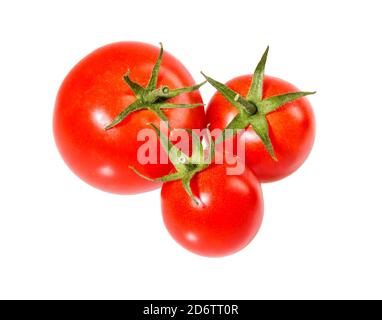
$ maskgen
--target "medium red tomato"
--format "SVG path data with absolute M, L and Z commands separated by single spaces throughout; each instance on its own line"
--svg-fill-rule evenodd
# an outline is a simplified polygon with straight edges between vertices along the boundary
M 178 243 L 187 249 L 199 255 L 215 257 L 229 255 L 245 247 L 255 236 L 261 224 L 263 215 L 263 201 L 261 188 L 259 182 L 251 171 L 247 169 L 240 175 L 227 175 L 227 164 L 212 164 L 206 169 L 194 175 L 190 183 L 192 193 L 200 200 L 198 205 L 184 189 L 184 183 L 180 180 L 163 183 L 161 194 L 161 203 L 164 222 L 169 232 Z
M 261 182 L 269 182 L 281 179 L 289 175 L 301 166 L 311 151 L 315 135 L 315 121 L 312 108 L 305 96 L 316 93 L 314 92 L 300 92 L 291 84 L 283 80 L 274 77 L 264 76 L 264 72 L 269 48 L 267 48 L 257 66 L 253 75 L 240 76 L 231 80 L 225 85 L 205 75 L 208 82 L 215 87 L 218 91 L 212 98 L 207 107 L 207 119 L 211 130 L 219 129 L 229 133 L 228 129 L 241 130 L 239 134 L 230 134 L 226 135 L 226 139 L 235 145 L 240 142 L 245 145 L 245 162 L 253 171 Z M 233 148 L 233 154 L 242 148 Z
M 185 67 L 175 57 L 164 51 L 162 62 L 158 57 L 161 51 L 152 45 L 136 42 L 121 42 L 108 45 L 94 51 L 78 63 L 65 78 L 58 93 L 54 113 L 54 134 L 56 143 L 61 154 L 67 164 L 78 176 L 91 185 L 105 191 L 122 194 L 131 194 L 148 191 L 160 187 L 160 183 L 146 180 L 139 176 L 128 167 L 133 166 L 149 177 L 156 178 L 166 174 L 173 168 L 171 164 L 141 164 L 137 159 L 138 149 L 146 142 L 137 140 L 138 132 L 153 123 L 159 126 L 160 117 L 169 119 L 169 125 L 173 128 L 203 128 L 205 124 L 204 108 L 200 106 L 202 99 L 193 79 Z M 138 110 L 115 122 L 110 130 L 104 130 L 127 106 Z M 171 89 L 195 86 L 181 94 Z M 153 107 L 155 103 L 156 109 L 143 109 L 145 105 Z M 198 104 L 200 107 L 188 108 L 191 104 Z M 182 108 L 175 108 L 167 103 L 176 104 Z M 160 142 L 156 141 L 159 150 Z M 138 99 L 141 103 L 137 104 Z
M 236 145 L 239 136 L 239 143 L 245 143 L 245 159 L 246 165 L 250 167 L 261 182 L 269 182 L 281 179 L 291 174 L 301 166 L 309 154 L 313 145 L 315 134 L 315 120 L 313 110 L 307 98 L 303 97 L 288 103 L 287 103 L 276 110 L 266 115 L 269 129 L 269 136 L 275 153 L 276 161 L 271 157 L 264 144 L 252 127 L 248 126 L 242 134 L 235 136 L 233 144 Z M 223 130 L 238 113 L 238 110 L 221 95 L 218 91 L 210 101 L 207 107 L 207 121 L 210 125 L 211 130 L 218 128 Z M 299 91 L 296 87 L 286 81 L 273 77 L 265 76 L 263 84 L 263 99 L 274 96 Z M 243 96 L 247 95 L 252 79 L 252 75 L 247 75 L 235 78 L 226 83 L 227 86 Z

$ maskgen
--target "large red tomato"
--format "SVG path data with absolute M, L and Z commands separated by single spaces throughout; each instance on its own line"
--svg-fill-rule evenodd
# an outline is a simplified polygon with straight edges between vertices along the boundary
M 266 115 L 269 131 L 269 137 L 274 150 L 276 160 L 271 157 L 263 142 L 251 126 L 247 126 L 242 134 L 234 136 L 233 144 L 236 144 L 239 138 L 241 143 L 245 143 L 245 157 L 246 165 L 250 167 L 261 182 L 269 182 L 281 179 L 289 175 L 301 166 L 309 154 L 313 145 L 315 134 L 315 122 L 313 110 L 307 98 L 303 97 L 283 105 L 274 111 Z M 207 107 L 207 121 L 210 125 L 211 130 L 218 128 L 222 130 L 229 124 L 238 113 L 237 109 L 221 95 L 218 91 L 212 98 Z M 263 99 L 274 96 L 299 91 L 296 87 L 286 81 L 273 77 L 265 76 L 263 83 Z M 233 79 L 226 83 L 226 86 L 244 97 L 247 95 L 252 81 L 253 75 L 245 75 Z
M 198 205 L 184 189 L 184 183 L 180 180 L 163 183 L 161 195 L 162 212 L 165 224 L 169 232 L 176 241 L 187 249 L 199 255 L 215 257 L 229 255 L 243 248 L 253 239 L 261 225 L 263 214 L 263 199 L 260 184 L 252 172 L 247 167 L 241 175 L 227 175 L 227 164 L 212 164 L 206 169 L 194 175 L 190 184 L 192 192 L 199 200 Z
M 105 191 L 123 194 L 131 194 L 148 191 L 160 187 L 161 183 L 144 180 L 128 167 L 134 167 L 149 177 L 154 178 L 167 174 L 172 168 L 172 164 L 141 164 L 137 159 L 137 151 L 144 141 L 137 141 L 137 135 L 141 129 L 148 128 L 150 123 L 159 124 L 159 116 L 151 110 L 140 110 L 132 113 L 117 125 L 109 130 L 104 129 L 119 113 L 136 100 L 136 95 L 123 78 L 128 71 L 130 79 L 142 87 L 147 86 L 160 51 L 157 47 L 139 42 L 121 42 L 108 45 L 94 51 L 78 63 L 65 78 L 58 93 L 54 114 L 54 134 L 57 146 L 66 163 L 78 176 L 91 185 Z M 185 67 L 175 57 L 164 51 L 156 86 L 160 88 L 165 86 L 171 89 L 193 86 L 195 82 Z M 205 116 L 203 106 L 189 109 L 180 108 L 162 109 L 163 115 L 167 117 L 172 128 L 203 128 L 205 124 Z M 202 103 L 202 99 L 198 91 L 181 94 L 167 101 L 179 104 L 193 104 Z

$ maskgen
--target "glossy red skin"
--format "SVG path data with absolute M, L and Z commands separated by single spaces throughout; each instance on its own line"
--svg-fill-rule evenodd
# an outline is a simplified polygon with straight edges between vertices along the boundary
M 291 174 L 301 166 L 311 151 L 314 142 L 315 132 L 315 120 L 312 108 L 308 100 L 304 97 L 284 105 L 275 111 L 266 116 L 268 121 L 270 138 L 278 161 L 274 161 L 255 132 L 251 127 L 246 128 L 245 132 L 239 135 L 240 142 L 245 143 L 246 150 L 245 155 L 245 161 L 247 166 L 249 166 L 261 182 L 272 182 L 283 178 Z M 209 122 L 211 130 L 218 128 L 224 129 L 237 113 L 237 109 L 228 102 L 220 93 L 216 93 L 212 98 L 207 107 L 207 122 Z M 283 80 L 273 77 L 265 76 L 263 87 L 263 98 L 285 93 L 300 91 L 293 85 Z M 226 85 L 243 96 L 247 95 L 252 79 L 252 75 L 246 75 L 232 79 Z
M 140 165 L 137 160 L 137 150 L 144 142 L 137 142 L 137 133 L 144 128 L 149 128 L 149 122 L 159 127 L 160 122 L 157 116 L 150 111 L 144 110 L 133 113 L 117 126 L 107 131 L 103 129 L 126 107 L 135 100 L 134 94 L 122 78 L 129 69 L 132 80 L 146 87 L 159 53 L 159 48 L 151 45 L 137 42 L 118 42 L 99 48 L 80 61 L 69 73 L 63 82 L 57 96 L 54 114 L 54 134 L 57 147 L 68 166 L 82 179 L 91 185 L 105 191 L 121 194 L 132 194 L 157 189 L 161 184 L 148 181 L 135 174 L 128 166 L 133 166 L 143 174 L 153 178 L 165 175 L 173 168 L 171 164 L 154 164 Z M 184 66 L 174 57 L 168 53 L 164 52 L 157 85 L 166 85 L 173 88 L 195 85 L 193 78 Z M 191 109 L 173 109 L 164 111 L 172 128 L 203 128 L 205 124 L 204 107 Z M 199 91 L 191 93 L 183 94 L 171 100 L 176 103 L 203 103 Z M 158 152 L 164 152 L 157 140 Z
M 225 256 L 234 253 L 243 248 L 253 239 L 260 227 L 263 215 L 263 200 L 260 184 L 252 172 L 247 167 L 242 175 L 226 175 L 227 166 L 223 164 L 214 164 L 196 175 L 191 181 L 192 192 L 203 202 L 202 206 L 197 206 L 187 194 L 183 188 L 181 181 L 168 182 L 163 185 L 161 193 L 161 203 L 164 222 L 169 232 L 176 241 L 185 248 L 199 255 L 213 257 Z

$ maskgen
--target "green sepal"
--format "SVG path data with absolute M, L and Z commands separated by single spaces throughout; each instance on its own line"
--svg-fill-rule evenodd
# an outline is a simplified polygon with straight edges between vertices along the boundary
M 218 91 L 234 106 L 239 110 L 237 111 L 245 111 L 250 114 L 255 113 L 257 109 L 255 105 L 248 101 L 239 94 L 224 84 L 217 81 L 207 76 L 202 72 L 201 73 L 212 86 Z
M 266 63 L 269 50 L 269 46 L 268 46 L 265 51 L 263 55 L 254 72 L 251 84 L 249 91 L 247 95 L 247 100 L 252 102 L 255 103 L 261 100 L 262 99 L 263 91 L 263 85 L 265 66 Z
M 145 108 L 146 107 L 142 104 L 140 100 L 137 100 L 131 104 L 120 113 L 110 124 L 105 127 L 105 130 L 108 130 L 115 126 L 124 120 L 127 116 L 133 112 L 140 110 Z
M 234 118 L 226 127 L 223 131 L 221 135 L 216 139 L 216 144 L 220 143 L 225 140 L 228 139 L 236 134 L 240 131 L 243 130 L 250 124 L 248 116 L 243 112 L 239 112 Z
M 154 90 L 157 86 L 158 77 L 159 73 L 159 70 L 161 63 L 163 55 L 163 47 L 162 43 L 158 43 L 160 44 L 160 52 L 157 60 L 152 71 L 152 73 L 149 81 L 147 87 L 148 90 Z
M 161 109 L 166 109 L 183 108 L 181 109 L 190 108 L 194 108 L 202 106 L 204 106 L 204 104 L 203 103 L 191 104 L 180 104 L 168 103 L 164 102 L 162 103 L 156 103 L 155 106 L 157 106 Z
M 215 147 L 215 143 L 213 139 L 210 131 L 208 127 L 207 126 L 208 149 L 208 157 L 205 162 L 205 168 L 207 168 L 212 162 L 215 157 L 215 153 L 216 149 Z
M 189 93 L 197 90 L 201 87 L 207 82 L 205 81 L 203 82 L 192 86 L 175 89 L 170 89 L 169 93 L 166 96 L 167 99 L 172 98 L 184 93 Z
M 201 73 L 212 86 L 218 91 L 234 106 L 240 111 L 244 111 L 244 107 L 242 105 L 239 100 L 243 99 L 242 98 L 238 93 L 228 87 L 224 84 L 213 79 L 209 77 L 202 72 Z
M 194 177 L 190 175 L 186 175 L 186 176 L 182 178 L 182 184 L 186 192 L 198 207 L 200 203 L 199 202 L 193 193 L 191 189 L 191 179 Z
M 259 136 L 268 152 L 275 161 L 277 161 L 273 147 L 269 136 L 269 132 L 268 123 L 265 115 L 259 113 L 252 116 L 251 116 L 249 120 L 252 127 L 258 136 Z
M 256 102 L 260 112 L 264 114 L 267 114 L 276 110 L 283 105 L 289 102 L 291 102 L 305 96 L 314 94 L 317 92 L 292 92 L 294 93 L 289 93 L 273 96 L 262 100 L 258 102 Z
M 125 74 L 124 79 L 125 81 L 131 89 L 138 99 L 144 96 L 145 92 L 145 88 L 144 88 L 137 83 L 131 80 L 130 75 L 130 70 Z
M 171 162 L 173 164 L 177 171 L 182 173 L 186 171 L 186 164 L 190 163 L 190 158 L 186 155 L 169 140 L 154 124 L 150 124 L 151 126 L 155 131 L 160 140 L 162 146 L 165 150 L 168 155 Z M 183 164 L 181 160 L 179 159 L 184 159 Z
M 204 156 L 203 147 L 200 138 L 190 129 L 186 129 L 186 130 L 192 138 L 192 153 L 190 159 L 190 163 L 200 163 L 204 160 Z
M 155 104 L 150 108 L 150 109 L 169 127 L 169 123 L 168 123 L 166 115 L 164 114 L 160 107 Z

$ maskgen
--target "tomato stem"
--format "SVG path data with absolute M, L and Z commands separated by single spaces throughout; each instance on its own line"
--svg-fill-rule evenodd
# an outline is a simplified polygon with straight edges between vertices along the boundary
M 191 198 L 196 205 L 201 205 L 201 202 L 192 192 L 190 184 L 193 177 L 198 173 L 206 169 L 210 165 L 215 153 L 215 145 L 213 141 L 209 130 L 207 128 L 207 135 L 209 150 L 207 159 L 204 156 L 204 151 L 202 143 L 199 137 L 195 133 L 190 130 L 186 130 L 192 137 L 192 155 L 189 157 L 173 144 L 168 139 L 154 124 L 150 124 L 158 136 L 162 146 L 168 155 L 171 162 L 177 171 L 175 172 L 156 179 L 152 179 L 140 173 L 133 167 L 130 168 L 140 176 L 150 181 L 165 182 L 181 180 L 184 190 Z
M 251 84 L 247 96 L 243 97 L 239 94 L 224 84 L 213 79 L 201 72 L 207 81 L 229 102 L 238 110 L 238 114 L 234 118 L 226 127 L 216 141 L 217 143 L 221 142 L 235 134 L 239 131 L 251 126 L 262 141 L 268 152 L 275 161 L 277 160 L 269 134 L 269 127 L 266 115 L 276 110 L 285 104 L 308 95 L 314 94 L 316 92 L 295 92 L 269 97 L 263 100 L 263 86 L 265 66 L 269 50 L 269 45 L 265 51 L 256 68 L 253 75 Z
M 175 108 L 193 108 L 203 106 L 203 104 L 175 104 L 166 101 L 181 94 L 188 93 L 198 90 L 203 85 L 206 83 L 205 81 L 197 85 L 181 88 L 171 89 L 167 86 L 162 86 L 157 89 L 158 76 L 163 54 L 163 46 L 160 42 L 160 52 L 151 74 L 150 79 L 146 87 L 144 87 L 130 79 L 130 70 L 123 77 L 126 83 L 133 92 L 136 97 L 135 101 L 123 110 L 114 118 L 112 122 L 105 127 L 105 131 L 111 129 L 124 120 L 129 115 L 133 112 L 144 109 L 154 112 L 160 119 L 168 124 L 168 120 L 164 113 L 160 109 Z

